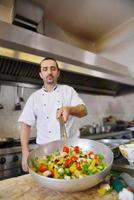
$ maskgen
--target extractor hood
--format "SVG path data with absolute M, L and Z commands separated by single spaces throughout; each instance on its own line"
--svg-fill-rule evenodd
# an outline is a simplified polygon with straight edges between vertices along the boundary
M 58 82 L 68 84 L 72 86 L 77 90 L 87 93 L 92 93 L 112 95 L 118 95 L 124 93 L 132 92 L 134 87 L 134 78 L 129 76 L 125 67 L 119 64 L 106 59 L 88 51 L 83 50 L 73 46 L 31 31 L 14 25 L 3 22 L 0 22 L 0 81 L 4 83 L 9 83 L 26 84 L 30 84 L 39 87 L 42 83 L 39 77 L 38 72 L 38 68 L 40 60 L 44 57 L 53 57 L 59 61 L 59 65 L 61 70 L 61 76 Z

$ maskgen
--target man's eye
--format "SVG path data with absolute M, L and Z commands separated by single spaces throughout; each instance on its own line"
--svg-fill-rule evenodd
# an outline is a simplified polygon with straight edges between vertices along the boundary
M 56 67 L 51 67 L 51 70 L 54 71 L 56 70 Z
M 45 67 L 44 66 L 42 70 L 44 71 L 47 71 L 47 68 Z

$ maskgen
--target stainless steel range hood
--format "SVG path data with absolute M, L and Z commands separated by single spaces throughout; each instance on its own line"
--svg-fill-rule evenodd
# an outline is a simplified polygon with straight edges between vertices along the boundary
M 42 58 L 47 56 L 56 58 L 59 62 L 61 70 L 61 76 L 59 82 L 62 83 L 66 83 L 73 86 L 77 89 L 84 92 L 101 94 L 114 95 L 125 93 L 133 91 L 134 85 L 134 78 L 129 76 L 125 67 L 119 64 L 106 59 L 88 51 L 86 51 L 45 36 L 14 25 L 3 22 L 0 22 L 0 82 L 10 82 L 8 81 L 19 83 L 31 83 L 35 85 L 40 85 L 41 81 L 38 75 L 38 64 Z

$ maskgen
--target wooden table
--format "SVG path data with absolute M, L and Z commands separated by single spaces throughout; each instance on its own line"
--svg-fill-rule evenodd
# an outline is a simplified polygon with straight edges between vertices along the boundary
M 101 197 L 97 192 L 98 186 L 94 187 L 82 192 L 70 193 L 64 193 L 50 190 L 37 184 L 32 178 L 30 174 L 26 175 L 24 175 L 19 177 L 13 178 L 8 179 L 0 181 L 0 200 L 118 200 L 118 194 L 114 191 L 111 193 Z

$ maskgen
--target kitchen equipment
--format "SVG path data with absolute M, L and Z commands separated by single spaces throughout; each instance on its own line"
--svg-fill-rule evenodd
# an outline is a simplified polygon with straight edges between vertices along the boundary
M 17 95 L 16 102 L 14 110 L 16 111 L 21 110 L 21 107 L 19 95 L 19 86 L 17 86 Z
M 134 144 L 123 144 L 125 145 L 121 145 L 120 144 L 119 149 L 121 153 L 128 161 L 130 165 L 134 167 Z
M 106 145 L 113 151 L 114 157 L 115 158 L 119 157 L 120 156 L 120 152 L 119 147 L 121 144 L 125 144 L 129 142 L 129 140 L 125 139 L 102 139 L 98 140 L 98 141 Z
M 13 146 L 14 140 L 13 138 L 0 137 L 0 146 L 1 148 L 7 146 L 5 147 Z
M 64 141 L 60 140 L 55 141 L 42 145 L 38 147 L 29 154 L 28 159 L 28 163 L 29 171 L 35 181 L 36 181 L 41 185 L 57 191 L 67 192 L 71 192 L 80 191 L 90 188 L 100 183 L 109 172 L 111 168 L 113 161 L 113 154 L 109 147 L 101 143 L 91 140 L 71 138 L 66 140 L 66 144 L 70 146 L 79 146 L 84 151 L 90 150 L 100 154 L 104 155 L 105 159 L 105 161 L 107 164 L 107 168 L 100 172 L 96 174 L 84 177 L 85 178 L 77 179 L 66 180 L 64 179 L 56 179 L 43 176 L 36 173 L 32 170 L 32 159 L 35 159 L 35 157 L 41 157 L 50 153 L 56 150 L 57 149 L 61 149 L 62 146 Z
M 89 127 L 91 126 L 87 125 L 82 126 L 79 130 L 80 130 L 80 135 L 83 137 L 89 135 Z
M 60 124 L 60 128 L 61 140 L 66 140 L 67 139 L 67 135 L 65 127 L 65 124 L 63 120 L 63 119 L 62 115 L 59 119 Z
M 89 127 L 89 134 L 95 134 L 96 132 L 96 127 L 92 125 L 90 126 Z
M 128 173 L 132 176 L 134 177 L 134 166 L 129 164 L 128 159 L 126 159 L 123 155 L 122 157 L 122 153 L 119 157 L 115 158 L 112 166 L 112 169 L 120 172 L 124 172 Z M 134 141 L 132 137 L 127 144 L 125 144 L 123 145 L 134 144 Z
M 1 96 L 2 98 L 1 91 L 1 83 L 0 85 L 0 102 L 1 100 L 2 99 Z M 0 103 L 0 109 L 3 109 L 4 107 L 1 102 Z
M 20 103 L 21 102 L 24 102 L 24 97 L 23 99 L 24 93 L 24 87 L 22 87 L 21 90 L 21 94 L 19 98 Z
M 101 128 L 98 123 L 96 126 L 96 134 L 100 134 L 101 132 Z
M 20 140 L 19 139 L 9 138 L 0 138 L 0 180 L 1 180 L 13 177 L 19 176 L 24 174 L 26 173 L 22 171 L 21 164 L 21 160 L 22 156 Z M 35 141 L 35 138 L 30 138 L 29 143 L 30 143 L 29 147 L 30 151 L 37 147 L 37 145 L 32 142 Z

